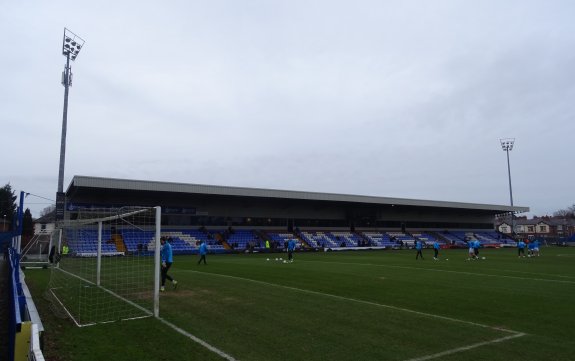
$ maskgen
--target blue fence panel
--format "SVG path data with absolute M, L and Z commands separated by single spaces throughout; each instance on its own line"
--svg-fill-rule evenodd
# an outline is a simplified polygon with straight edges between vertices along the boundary
M 10 285 L 10 314 L 9 337 L 9 360 L 14 360 L 16 333 L 20 331 L 22 320 L 22 311 L 25 307 L 22 303 L 21 295 L 23 295 L 19 274 L 19 256 L 14 249 L 10 248 L 9 253 Z M 25 304 L 25 296 L 23 301 Z

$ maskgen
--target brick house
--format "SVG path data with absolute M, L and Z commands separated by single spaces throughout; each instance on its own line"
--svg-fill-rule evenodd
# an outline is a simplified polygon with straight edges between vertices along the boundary
M 535 238 L 543 238 L 553 240 L 567 239 L 575 235 L 575 220 L 566 218 L 553 217 L 549 217 L 535 217 L 531 219 L 528 219 L 524 217 L 519 217 L 514 220 L 515 226 L 515 231 L 520 237 L 532 239 Z M 511 221 L 509 218 L 496 221 L 496 230 L 505 234 L 511 235 Z

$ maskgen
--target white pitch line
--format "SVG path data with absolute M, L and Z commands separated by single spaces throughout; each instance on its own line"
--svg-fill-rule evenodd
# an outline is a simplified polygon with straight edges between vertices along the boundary
M 507 272 L 525 274 L 535 275 L 542 276 L 558 277 L 561 278 L 575 279 L 575 276 L 571 276 L 554 274 L 540 273 L 532 272 L 528 272 L 513 270 L 502 269 L 490 268 L 482 268 L 483 270 L 487 270 L 501 272 Z
M 441 319 L 453 322 L 462 323 L 484 328 L 516 334 L 521 334 L 521 332 L 516 331 L 499 327 L 492 326 L 464 320 L 423 312 L 395 306 L 357 299 L 326 293 L 277 284 L 246 278 L 228 275 L 205 272 L 190 270 L 177 270 L 177 272 L 189 272 L 234 279 L 240 280 L 281 288 L 292 290 L 300 292 L 328 297 L 346 301 L 364 304 L 379 307 L 386 308 L 427 317 Z
M 436 318 L 453 322 L 468 324 L 474 326 L 505 332 L 513 334 L 511 335 L 493 340 L 474 344 L 453 349 L 434 354 L 407 360 L 408 361 L 423 361 L 432 359 L 465 351 L 489 344 L 496 343 L 524 336 L 527 334 L 525 333 L 503 328 L 482 324 L 470 321 L 462 320 L 445 316 L 437 315 L 379 303 L 356 299 L 330 294 L 287 286 L 235 276 L 189 270 L 177 270 L 177 272 L 189 272 L 234 279 L 281 288 L 338 299 L 348 301 L 379 307 L 386 308 L 432 318 Z
M 222 357 L 223 358 L 230 361 L 238 361 L 235 358 L 227 354 L 221 350 L 211 345 L 197 337 L 180 328 L 160 317 L 158 319 L 163 323 L 176 331 L 181 334 L 187 337 L 206 348 Z
M 176 326 L 162 318 L 158 317 L 159 320 L 176 331 L 198 343 L 213 352 L 226 359 L 230 361 L 237 361 L 236 359 L 215 347 L 182 329 Z M 100 288 L 109 293 L 152 315 L 150 311 L 118 295 L 113 292 L 102 287 Z M 73 274 L 65 270 L 59 269 L 59 270 L 79 279 L 88 283 L 94 285 L 96 284 L 79 276 Z M 95 325 L 96 323 L 91 324 L 87 325 L 79 325 L 71 315 L 65 307 L 64 308 L 78 327 Z M 63 307 L 63 305 L 53 292 L 51 289 L 51 291 L 54 295 L 58 301 Z M 141 318 L 145 318 L 143 317 L 137 317 L 132 319 Z
M 314 261 L 301 260 L 297 262 L 322 263 L 345 264 L 349 265 L 382 267 L 393 268 L 407 269 L 422 270 L 436 272 L 453 273 L 469 275 L 476 276 L 480 276 L 500 278 L 505 278 L 525 280 L 547 282 L 558 283 L 575 284 L 575 281 L 545 279 L 514 276 L 502 275 L 498 275 L 479 273 L 461 271 L 445 270 L 428 268 L 407 266 L 389 265 L 380 264 L 360 263 L 348 262 Z
M 516 334 L 497 339 L 474 344 L 453 349 L 421 357 L 413 358 L 405 361 L 422 361 L 429 360 L 449 355 L 470 350 L 479 347 L 495 343 L 497 343 L 524 336 L 524 333 L 518 333 Z

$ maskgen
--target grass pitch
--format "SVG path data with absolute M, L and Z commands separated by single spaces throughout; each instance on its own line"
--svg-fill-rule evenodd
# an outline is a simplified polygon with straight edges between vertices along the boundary
M 286 254 L 208 255 L 208 266 L 198 265 L 195 256 L 177 256 L 170 274 L 179 281 L 176 291 L 169 285 L 161 297 L 160 316 L 165 322 L 151 318 L 78 328 L 69 321 L 55 318 L 42 298 L 49 276 L 46 270 L 26 270 L 26 281 L 31 288 L 45 324 L 45 355 L 50 360 L 212 360 L 227 358 L 242 360 L 571 360 L 575 337 L 572 309 L 575 304 L 575 248 L 543 248 L 541 257 L 518 259 L 514 249 L 480 250 L 485 260 L 467 261 L 466 250 L 443 250 L 438 261 L 433 261 L 431 250 L 424 250 L 425 260 L 415 261 L 415 251 L 390 251 L 327 253 L 296 253 L 294 264 L 274 260 L 279 257 L 286 259 Z

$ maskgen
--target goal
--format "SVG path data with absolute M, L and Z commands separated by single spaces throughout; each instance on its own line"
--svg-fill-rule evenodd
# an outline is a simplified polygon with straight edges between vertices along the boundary
M 52 238 L 57 240 L 51 276 L 46 295 L 52 302 L 54 310 L 69 317 L 79 326 L 154 316 L 158 318 L 159 308 L 160 236 L 161 228 L 161 208 L 124 207 L 120 208 L 92 209 L 79 210 L 76 219 L 62 222 L 56 230 Z

